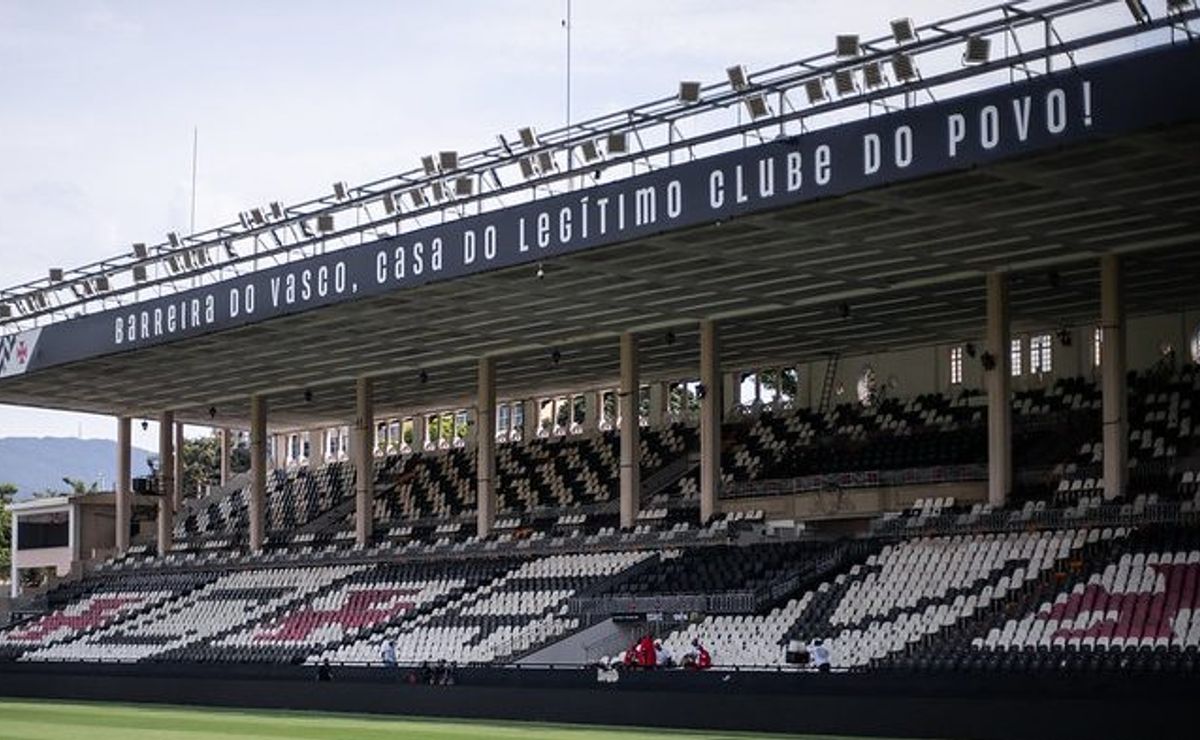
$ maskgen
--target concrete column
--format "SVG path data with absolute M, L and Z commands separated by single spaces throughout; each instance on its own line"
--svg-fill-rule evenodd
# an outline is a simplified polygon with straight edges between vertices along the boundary
M 991 272 L 986 277 L 986 308 L 987 312 L 986 349 L 995 359 L 995 367 L 986 373 L 985 382 L 988 398 L 988 501 L 993 506 L 1004 506 L 1011 491 L 1012 461 L 1010 383 L 1011 377 L 1009 347 L 1010 341 L 1007 275 L 1001 272 Z
M 740 371 L 731 372 L 722 375 L 718 372 L 722 391 L 721 396 L 723 400 L 723 410 L 726 415 L 731 414 L 736 408 L 740 402 Z M 715 383 L 705 385 L 715 386 Z
M 355 519 L 356 542 L 361 548 L 369 545 L 372 533 L 374 468 L 374 449 L 373 384 L 370 378 L 359 378 L 356 382 L 356 409 L 353 457 L 356 471 L 356 496 Z
M 631 333 L 624 333 L 620 338 L 620 385 L 618 398 L 621 418 L 620 423 L 620 527 L 625 528 L 634 526 L 640 506 L 640 473 L 639 382 L 637 337 Z
M 423 452 L 426 438 L 426 416 L 423 413 L 412 416 L 412 432 L 413 440 L 411 445 L 414 452 Z
M 707 523 L 717 511 L 720 477 L 721 427 L 722 419 L 724 382 L 720 370 L 720 359 L 716 323 L 711 320 L 700 321 L 700 382 L 705 390 L 701 405 L 700 426 L 700 516 L 701 524 Z
M 1106 254 L 1101 257 L 1101 351 L 1104 495 L 1105 499 L 1113 499 L 1123 495 L 1126 489 L 1128 469 L 1128 429 L 1127 406 L 1125 321 L 1123 279 L 1120 257 L 1115 254 Z
M 667 413 L 668 391 L 668 384 L 664 382 L 656 382 L 649 385 L 649 401 L 648 424 L 651 428 L 661 428 L 664 424 Z
M 10 596 L 14 599 L 18 598 L 21 594 L 21 590 L 17 555 L 18 547 L 18 534 L 19 530 L 18 523 L 19 516 L 15 513 L 10 516 L 10 524 L 11 528 L 10 537 Z
M 311 471 L 324 465 L 327 446 L 326 429 L 309 429 L 308 436 L 309 448 L 308 465 Z
M 227 428 L 223 428 L 219 431 L 220 453 L 220 484 L 222 487 L 227 486 L 231 475 L 232 436 L 231 430 Z
M 249 511 L 249 544 L 252 552 L 261 552 L 265 537 L 265 506 L 267 471 L 269 464 L 267 454 L 267 400 L 261 396 L 253 396 L 251 402 L 250 455 L 251 459 L 251 481 L 248 505 Z
M 115 546 L 118 554 L 126 552 L 130 544 L 132 486 L 131 485 L 131 417 L 118 417 L 117 432 L 117 462 L 116 467 L 114 523 L 115 531 Z
M 184 494 L 184 472 L 183 451 L 185 439 L 184 430 L 184 424 L 178 422 L 175 426 L 174 467 L 174 487 L 172 494 L 173 511 L 178 511 L 182 505 Z
M 524 401 L 522 439 L 525 441 L 536 439 L 539 427 L 539 415 L 540 411 L 538 401 L 534 399 Z
M 175 475 L 176 471 L 174 446 L 176 437 L 173 412 L 168 411 L 161 414 L 159 420 L 159 488 L 157 526 L 157 545 L 159 557 L 165 555 L 170 548 L 173 532 L 173 503 L 176 487 Z
M 599 391 L 588 391 L 584 392 L 584 415 L 583 430 L 585 434 L 593 432 L 597 430 L 599 426 L 601 407 L 601 399 Z
M 480 358 L 478 365 L 478 384 L 476 410 L 477 524 L 477 535 L 485 538 L 490 532 L 494 522 L 497 505 L 495 486 L 495 466 L 496 462 L 495 439 L 495 419 L 496 399 L 495 366 L 494 357 Z

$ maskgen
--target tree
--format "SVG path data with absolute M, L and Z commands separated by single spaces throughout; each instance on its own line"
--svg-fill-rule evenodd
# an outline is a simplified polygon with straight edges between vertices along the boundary
M 182 490 L 184 496 L 195 495 L 206 485 L 218 483 L 220 478 L 220 440 L 213 435 L 195 439 L 185 439 L 179 454 L 182 462 Z
M 73 494 L 81 494 L 94 493 L 98 491 L 99 485 L 96 480 L 89 484 L 79 479 L 67 477 L 63 477 L 62 480 L 69 487 L 69 492 Z
M 12 516 L 10 507 L 15 497 L 17 490 L 15 485 L 8 483 L 0 483 L 0 572 L 7 573 L 11 566 L 11 522 Z

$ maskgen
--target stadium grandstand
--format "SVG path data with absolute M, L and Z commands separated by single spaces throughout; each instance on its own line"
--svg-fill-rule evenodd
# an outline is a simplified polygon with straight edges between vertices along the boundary
M 327 710 L 703 729 L 909 737 L 1190 737 L 1200 660 L 1200 214 L 1200 12 L 1192 2 L 1007 2 L 932 23 L 897 19 L 884 37 L 838 36 L 827 52 L 760 71 L 731 66 L 719 83 L 682 82 L 676 95 L 555 130 L 513 129 L 484 151 L 431 153 L 415 169 L 358 186 L 339 182 L 309 202 L 255 204 L 219 228 L 132 245 L 128 252 L 0 291 L 0 402 L 111 415 L 118 433 L 118 476 L 112 491 L 13 510 L 12 622 L 0 630 L 0 695 L 22 697 Z M 211 426 L 222 442 L 221 478 L 201 491 L 183 491 L 177 450 L 182 424 Z M 131 426 L 144 418 L 160 423 L 159 468 L 151 479 L 131 475 Z M 22 593 L 20 576 L 49 547 L 65 552 L 60 579 Z M 248 446 L 250 472 L 231 472 L 231 450 Z

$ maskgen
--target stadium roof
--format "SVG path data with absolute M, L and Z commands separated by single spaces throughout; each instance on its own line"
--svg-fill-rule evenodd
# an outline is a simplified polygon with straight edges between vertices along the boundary
M 248 420 L 250 394 L 268 396 L 273 426 L 343 423 L 353 415 L 355 378 L 374 376 L 377 414 L 471 405 L 478 357 L 496 356 L 500 397 L 616 383 L 618 335 L 639 332 L 643 379 L 694 378 L 698 354 L 696 320 L 719 320 L 724 365 L 731 368 L 800 361 L 832 352 L 867 352 L 976 339 L 984 322 L 983 275 L 992 270 L 1009 271 L 1014 325 L 1045 328 L 1093 322 L 1099 314 L 1099 254 L 1126 253 L 1126 305 L 1130 315 L 1198 306 L 1200 207 L 1194 198 L 1200 153 L 1200 105 L 1193 97 L 1130 84 L 1150 74 L 1183 90 L 1200 88 L 1200 46 L 1184 44 L 908 107 L 886 114 L 811 133 L 764 138 L 755 146 L 654 170 L 629 180 L 565 193 L 497 213 L 498 224 L 520 217 L 520 251 L 502 235 L 500 248 L 514 251 L 480 272 L 451 264 L 444 279 L 358 293 L 357 281 L 342 300 L 277 312 L 254 322 L 217 322 L 188 334 L 95 352 L 78 350 L 95 338 L 69 330 L 86 325 L 111 336 L 112 317 L 138 313 L 142 303 L 3 336 L 10 355 L 24 336 L 67 359 L 37 366 L 39 347 L 17 372 L 0 365 L 0 402 L 146 417 L 171 408 L 183 422 L 240 426 Z M 631 215 L 637 188 L 655 186 L 660 222 L 578 246 L 541 250 L 541 213 L 556 215 L 560 204 L 628 191 Z M 402 232 L 356 249 L 386 284 L 400 259 L 390 251 L 426 232 Z M 753 198 L 763 179 L 760 162 L 771 157 L 779 191 L 793 174 L 805 182 L 795 195 Z M 260 302 L 280 287 L 252 274 L 214 282 L 210 292 L 257 279 Z M 292 274 L 339 258 L 310 252 L 300 261 L 272 269 Z M 820 189 L 821 144 L 833 154 L 828 189 Z M 481 251 L 487 215 L 480 213 L 461 228 L 479 226 Z M 908 165 L 897 130 L 909 127 Z M 584 231 L 584 205 L 567 227 Z M 1070 120 L 1055 130 L 1056 101 Z M 997 141 L 990 140 L 989 115 L 997 116 Z M 674 227 L 662 213 L 683 213 Z M 873 162 L 867 138 L 881 146 Z M 710 197 L 707 210 L 693 204 Z

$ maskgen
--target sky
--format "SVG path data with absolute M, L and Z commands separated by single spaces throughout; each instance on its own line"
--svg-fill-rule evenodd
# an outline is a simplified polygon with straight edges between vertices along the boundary
M 0 0 L 0 284 L 7 286 L 45 275 L 48 266 L 72 266 L 128 251 L 132 242 L 157 243 L 169 231 L 189 231 L 193 132 L 198 131 L 197 229 L 233 221 L 238 211 L 275 201 L 299 201 L 327 191 L 333 181 L 365 182 L 416 166 L 421 155 L 444 149 L 467 151 L 492 145 L 496 134 L 528 125 L 547 130 L 565 122 L 566 0 L 444 0 L 435 3 L 362 0 L 338 4 L 304 0 L 169 2 L 98 0 Z M 886 34 L 889 19 L 906 14 L 919 24 L 993 3 L 986 0 L 862 0 L 851 4 L 839 0 L 575 0 L 572 7 L 572 117 L 576 120 L 674 94 L 681 79 L 722 80 L 726 66 L 742 62 L 752 71 L 830 49 L 837 33 Z M 0 436 L 116 436 L 111 418 L 0 406 Z M 135 444 L 153 449 L 156 431 L 135 425 Z

